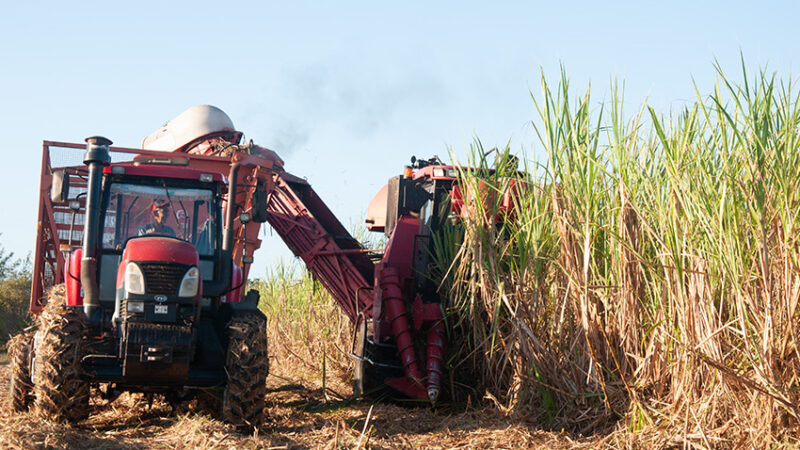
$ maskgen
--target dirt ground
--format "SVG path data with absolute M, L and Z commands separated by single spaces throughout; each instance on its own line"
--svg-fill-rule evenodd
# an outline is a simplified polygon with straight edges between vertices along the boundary
M 340 382 L 329 387 L 327 401 L 322 389 L 301 384 L 280 375 L 270 375 L 268 382 L 270 389 L 267 398 L 268 421 L 251 434 L 243 434 L 207 415 L 190 411 L 174 412 L 169 405 L 157 399 L 150 408 L 141 394 L 124 394 L 111 404 L 97 397 L 93 398 L 95 409 L 90 418 L 75 425 L 57 424 L 43 421 L 32 413 L 12 413 L 7 399 L 9 368 L 5 358 L 0 358 L 0 448 L 100 448 L 165 449 L 204 448 L 227 449 L 252 448 L 437 448 L 565 448 L 597 445 L 589 441 L 577 442 L 562 434 L 542 431 L 523 421 L 510 419 L 491 411 L 447 408 L 434 409 L 423 407 L 412 408 L 386 404 L 374 404 L 336 399 L 335 391 L 348 395 L 350 389 Z

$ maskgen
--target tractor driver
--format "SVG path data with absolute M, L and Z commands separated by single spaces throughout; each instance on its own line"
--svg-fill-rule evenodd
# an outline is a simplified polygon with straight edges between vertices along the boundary
M 161 199 L 155 199 L 150 207 L 153 223 L 144 225 L 138 229 L 138 236 L 153 234 L 163 235 L 175 237 L 176 235 L 174 230 L 166 224 L 166 221 L 170 211 L 170 203 Z

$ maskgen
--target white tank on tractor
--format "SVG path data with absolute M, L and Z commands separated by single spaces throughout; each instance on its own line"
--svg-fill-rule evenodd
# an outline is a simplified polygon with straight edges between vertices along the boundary
M 171 152 L 180 151 L 199 141 L 230 133 L 229 142 L 238 143 L 241 138 L 241 133 L 235 130 L 233 123 L 229 116 L 219 108 L 209 105 L 197 105 L 191 107 L 174 118 L 168 121 L 156 131 L 142 140 L 142 149 Z

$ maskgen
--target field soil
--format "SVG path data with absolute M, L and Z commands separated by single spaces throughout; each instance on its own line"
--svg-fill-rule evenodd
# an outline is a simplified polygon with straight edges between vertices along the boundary
M 94 412 L 88 419 L 73 425 L 51 423 L 38 418 L 33 412 L 15 413 L 11 411 L 8 399 L 9 366 L 4 354 L 0 358 L 0 407 L 0 448 L 24 449 L 31 448 L 121 448 L 150 449 L 218 448 L 223 449 L 256 448 L 411 448 L 568 448 L 576 446 L 593 446 L 597 441 L 577 442 L 562 434 L 542 431 L 522 419 L 505 417 L 491 409 L 481 409 L 445 407 L 437 409 L 348 401 L 349 387 L 342 380 L 332 379 L 325 390 L 313 383 L 292 380 L 287 373 L 269 375 L 268 384 L 266 424 L 251 433 L 244 434 L 203 413 L 193 411 L 190 404 L 183 410 L 175 411 L 157 396 L 150 407 L 142 394 L 125 394 L 110 404 L 97 395 L 93 395 Z

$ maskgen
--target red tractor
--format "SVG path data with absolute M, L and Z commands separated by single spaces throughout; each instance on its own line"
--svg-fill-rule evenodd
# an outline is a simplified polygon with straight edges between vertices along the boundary
M 104 398 L 111 400 L 123 391 L 158 393 L 177 403 L 198 396 L 213 406 L 215 395 L 223 420 L 238 425 L 257 425 L 263 414 L 268 369 L 266 318 L 257 307 L 258 293 L 253 290 L 242 296 L 250 255 L 259 242 L 246 239 L 246 226 L 266 221 L 266 185 L 271 183 L 271 169 L 283 163 L 272 152 L 250 145 L 238 145 L 239 136 L 225 114 L 213 107 L 198 107 L 202 121 L 191 118 L 194 140 L 168 154 L 147 139 L 143 149 L 110 148 L 111 141 L 101 137 L 88 138 L 81 165 L 74 165 L 76 144 L 44 142 L 39 224 L 30 311 L 38 315 L 38 331 L 16 337 L 11 346 L 12 370 L 10 390 L 13 407 L 23 411 L 32 401 L 43 414 L 57 419 L 78 420 L 88 415 L 90 387 L 99 387 Z M 202 154 L 209 142 L 224 146 L 230 156 Z M 243 168 L 241 163 L 247 159 L 258 163 Z M 111 163 L 112 154 L 122 162 Z

